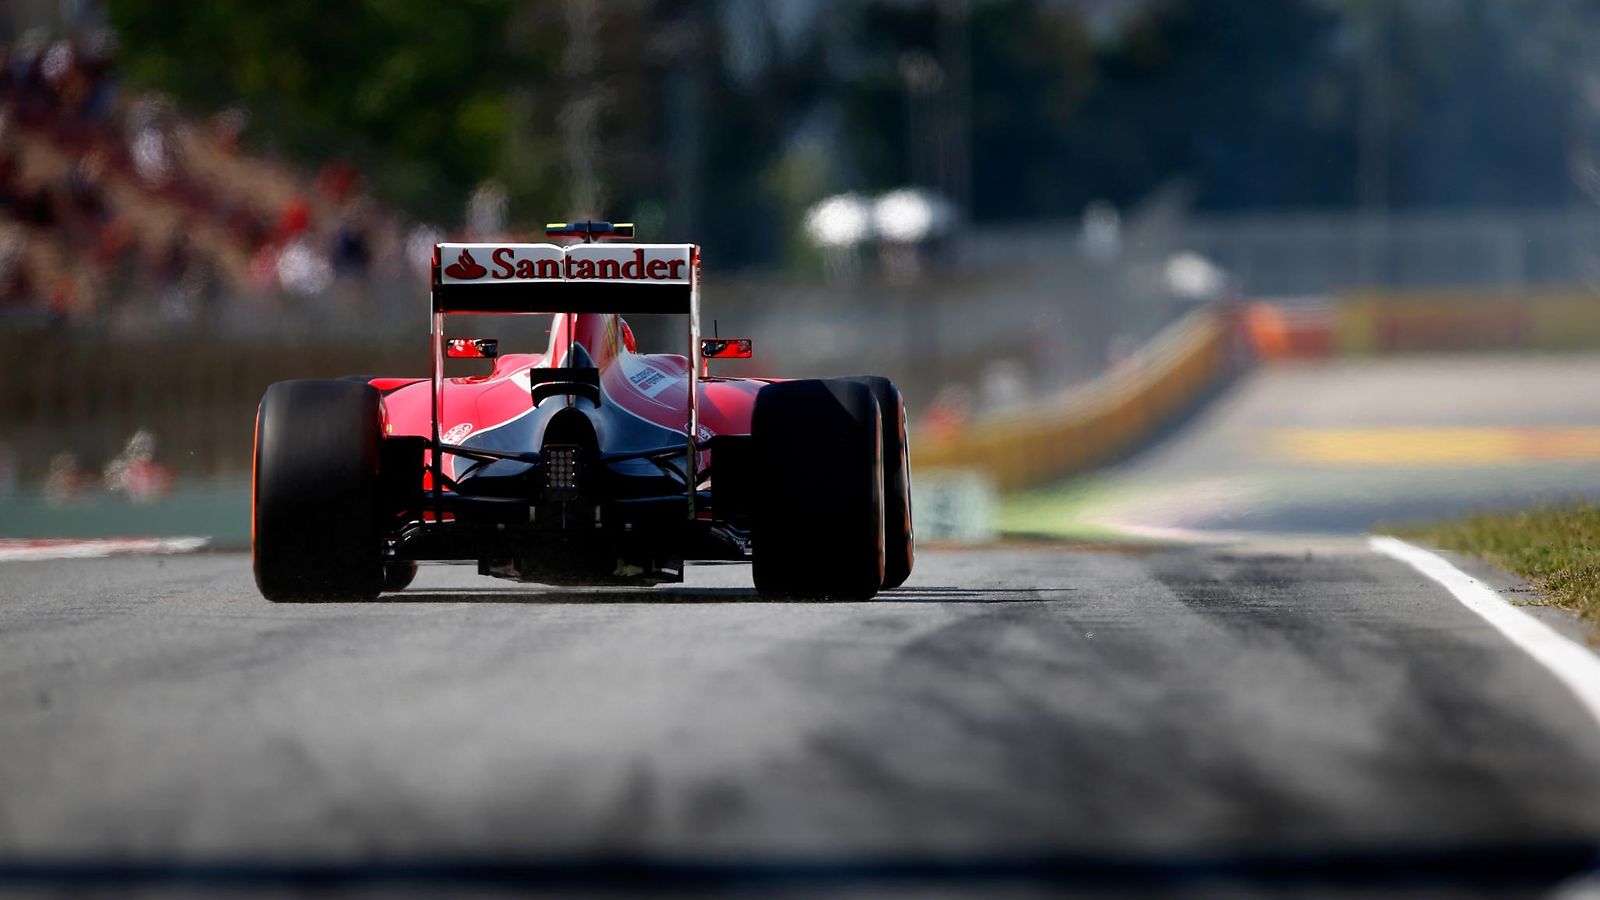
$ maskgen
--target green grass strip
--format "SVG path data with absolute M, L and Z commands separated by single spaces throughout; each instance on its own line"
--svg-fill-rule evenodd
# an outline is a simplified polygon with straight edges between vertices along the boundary
M 1580 500 L 1510 512 L 1482 512 L 1447 521 L 1386 529 L 1399 536 L 1422 541 L 1440 548 L 1475 555 L 1523 577 L 1552 604 L 1569 610 L 1600 625 L 1600 504 Z

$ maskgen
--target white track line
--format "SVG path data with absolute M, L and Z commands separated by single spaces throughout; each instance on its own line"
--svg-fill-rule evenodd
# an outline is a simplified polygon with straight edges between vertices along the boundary
M 172 538 L 46 539 L 0 539 L 0 562 L 35 561 L 102 557 L 127 554 L 167 554 L 192 552 L 205 546 L 211 539 L 204 537 L 178 537 Z
M 1371 536 L 1368 543 L 1373 551 L 1406 563 L 1443 586 L 1466 607 L 1477 614 L 1547 669 L 1570 690 L 1587 712 L 1600 724 L 1600 656 L 1561 635 L 1544 623 L 1503 600 L 1496 591 L 1461 571 L 1441 556 L 1392 537 Z

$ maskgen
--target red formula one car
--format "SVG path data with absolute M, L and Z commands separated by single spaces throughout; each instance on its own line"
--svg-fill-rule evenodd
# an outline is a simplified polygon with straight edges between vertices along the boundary
M 549 234 L 570 244 L 439 244 L 432 263 L 432 377 L 281 381 L 268 389 L 258 409 L 254 456 L 252 544 L 256 582 L 264 596 L 275 601 L 368 599 L 409 585 L 420 560 L 475 561 L 481 574 L 546 584 L 643 585 L 681 581 L 686 560 L 750 560 L 758 592 L 773 597 L 864 599 L 906 581 L 914 558 L 904 405 L 896 387 L 882 377 L 789 380 L 709 377 L 704 367 L 709 359 L 750 356 L 749 340 L 701 339 L 698 327 L 700 256 L 696 245 L 620 243 L 632 226 L 585 222 L 552 226 Z M 553 315 L 549 345 L 543 353 L 500 355 L 495 340 L 445 337 L 446 315 L 452 313 Z M 689 343 L 686 355 L 638 353 L 622 313 L 685 315 Z M 481 377 L 443 377 L 445 357 L 490 358 L 493 371 Z

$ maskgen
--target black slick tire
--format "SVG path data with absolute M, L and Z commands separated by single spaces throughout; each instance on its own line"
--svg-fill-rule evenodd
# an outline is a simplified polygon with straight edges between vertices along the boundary
M 379 462 L 380 421 L 379 392 L 368 385 L 340 380 L 300 380 L 275 383 L 265 393 L 257 415 L 252 503 L 252 555 L 257 586 L 267 599 L 277 602 L 347 601 L 375 599 L 384 583 Z
M 401 592 L 413 582 L 419 568 L 415 562 L 406 561 L 384 563 L 382 592 Z
M 901 392 L 889 379 L 879 376 L 858 376 L 854 379 L 863 382 L 871 389 L 878 404 L 882 421 L 885 567 L 882 590 L 890 590 L 900 587 L 909 577 L 914 567 L 915 543 L 912 515 L 911 474 L 904 401 Z
M 763 597 L 786 599 L 866 600 L 876 594 L 884 580 L 884 504 L 882 466 L 882 418 L 870 387 L 857 379 L 794 380 L 767 385 L 757 394 L 752 421 L 755 472 L 751 509 L 754 581 Z

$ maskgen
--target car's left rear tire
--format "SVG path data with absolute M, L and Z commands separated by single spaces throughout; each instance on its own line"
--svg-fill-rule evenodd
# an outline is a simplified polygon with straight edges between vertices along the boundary
M 381 430 L 379 391 L 365 384 L 333 380 L 296 380 L 272 384 L 263 397 L 257 416 L 252 499 L 252 554 L 257 587 L 267 599 L 278 602 L 373 600 L 385 583 L 379 469 Z
M 411 584 L 419 570 L 416 562 L 402 561 L 400 562 L 389 562 L 384 565 L 384 578 L 382 588 L 383 592 L 398 592 L 403 590 Z

